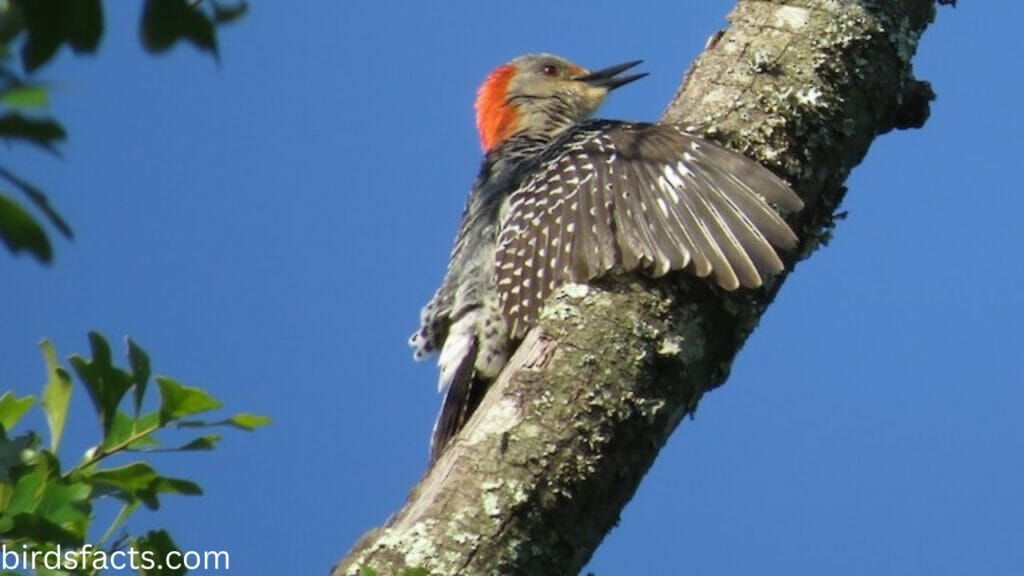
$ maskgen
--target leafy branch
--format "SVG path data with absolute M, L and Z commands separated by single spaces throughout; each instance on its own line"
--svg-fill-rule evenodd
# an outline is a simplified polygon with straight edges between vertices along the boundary
M 31 79 L 33 74 L 53 59 L 65 44 L 76 54 L 91 54 L 97 50 L 104 30 L 103 10 L 101 0 L 0 0 L 0 140 L 30 144 L 58 156 L 57 145 L 66 138 L 66 132 L 61 123 L 44 112 L 49 103 L 49 94 L 45 84 Z M 247 4 L 242 0 L 230 6 L 214 0 L 146 0 L 142 7 L 139 28 L 142 47 L 153 54 L 164 52 L 182 40 L 218 58 L 217 27 L 238 19 L 247 12 Z M 0 184 L 0 239 L 12 253 L 27 252 L 43 263 L 50 263 L 54 254 L 47 231 L 33 210 L 66 239 L 73 238 L 72 229 L 51 204 L 43 191 L 0 164 L 0 180 L 17 191 L 23 202 L 17 200 Z M 14 44 L 20 44 L 20 62 L 14 63 L 12 57 Z
M 104 556 L 126 547 L 150 551 L 159 558 L 177 549 L 171 536 L 161 529 L 135 537 L 120 533 L 128 519 L 142 505 L 154 511 L 160 507 L 161 494 L 201 495 L 201 486 L 190 480 L 162 475 L 147 462 L 136 461 L 118 466 L 103 467 L 108 459 L 135 453 L 182 452 L 214 449 L 221 439 L 220 434 L 202 434 L 182 444 L 167 446 L 157 435 L 170 428 L 189 430 L 228 426 L 249 431 L 269 423 L 269 418 L 244 413 L 217 420 L 199 420 L 194 417 L 221 408 L 221 404 L 203 389 L 187 386 L 165 376 L 154 377 L 160 395 L 157 408 L 146 410 L 151 371 L 148 354 L 132 340 L 127 340 L 127 369 L 114 365 L 109 344 L 99 333 L 90 333 L 91 359 L 74 354 L 69 360 L 71 371 L 59 362 L 53 345 L 45 340 L 41 345 L 47 376 L 38 404 L 46 418 L 50 442 L 42 448 L 39 436 L 31 431 L 11 436 L 10 432 L 38 401 L 34 396 L 16 397 L 11 391 L 0 396 L 0 541 L 9 550 L 41 554 L 70 548 L 72 555 L 64 554 L 61 567 L 35 567 L 39 574 L 99 575 Z M 86 389 L 100 424 L 101 438 L 77 464 L 64 471 L 57 454 L 66 423 L 72 392 L 72 372 Z M 119 512 L 97 541 L 88 542 L 95 517 L 94 506 L 105 499 L 120 504 Z M 77 563 L 74 551 L 84 547 L 96 550 Z M 149 575 L 185 573 L 156 568 L 140 572 Z

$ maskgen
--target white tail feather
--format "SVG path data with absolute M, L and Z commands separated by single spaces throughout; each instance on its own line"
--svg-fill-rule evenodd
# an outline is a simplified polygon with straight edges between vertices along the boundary
M 476 336 L 476 323 L 479 312 L 475 310 L 466 314 L 452 325 L 441 349 L 438 361 L 440 369 L 440 376 L 438 386 L 439 394 L 447 391 L 455 376 L 466 361 L 473 362 L 473 358 L 468 358 L 473 349 Z

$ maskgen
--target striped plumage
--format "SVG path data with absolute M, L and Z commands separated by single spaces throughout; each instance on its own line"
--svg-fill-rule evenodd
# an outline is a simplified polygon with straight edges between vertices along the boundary
M 803 204 L 785 182 L 754 161 L 670 125 L 587 119 L 611 90 L 644 75 L 617 76 L 636 62 L 591 73 L 553 55 L 522 56 L 492 73 L 477 95 L 478 125 L 486 154 L 481 171 L 470 195 L 444 282 L 421 314 L 421 328 L 410 338 L 418 358 L 439 350 L 440 387 L 446 394 L 431 443 L 434 459 L 465 422 L 507 360 L 513 346 L 536 321 L 547 297 L 562 284 L 586 282 L 613 272 L 641 271 L 654 276 L 685 268 L 700 277 L 709 277 L 726 290 L 760 287 L 765 276 L 784 269 L 775 249 L 793 249 L 798 239 L 775 209 L 798 211 Z

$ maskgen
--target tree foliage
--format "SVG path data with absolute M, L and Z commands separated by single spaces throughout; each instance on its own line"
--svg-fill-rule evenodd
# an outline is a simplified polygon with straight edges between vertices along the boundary
M 208 392 L 153 373 L 149 355 L 133 341 L 127 339 L 125 366 L 116 365 L 107 339 L 95 332 L 90 334 L 91 357 L 73 355 L 62 365 L 51 342 L 40 344 L 47 376 L 40 396 L 18 396 L 9 391 L 0 396 L 0 545 L 3 553 L 0 576 L 16 575 L 10 565 L 42 575 L 96 575 L 124 565 L 145 576 L 182 575 L 187 569 L 167 567 L 162 561 L 178 547 L 165 529 L 136 534 L 128 531 L 127 522 L 140 507 L 158 510 L 165 495 L 201 495 L 201 487 L 192 480 L 163 475 L 148 461 L 130 456 L 214 450 L 222 436 L 214 431 L 227 426 L 249 431 L 269 423 L 267 418 L 245 413 L 214 420 L 196 418 L 222 407 Z M 76 55 L 96 52 L 105 29 L 101 0 L 0 0 L 0 138 L 9 143 L 27 143 L 56 156 L 67 131 L 48 111 L 49 93 L 35 75 L 67 45 Z M 72 239 L 72 228 L 51 204 L 46 193 L 0 161 L 0 239 L 11 253 L 26 252 L 45 264 L 53 259 L 52 231 Z M 139 30 L 142 47 L 152 53 L 164 52 L 182 39 L 217 58 L 216 27 L 244 15 L 246 4 L 223 5 L 215 1 L 145 0 L 141 9 Z M 99 438 L 81 459 L 69 466 L 60 451 L 76 379 L 85 389 L 99 424 Z M 48 434 L 16 428 L 36 406 L 42 411 Z M 184 429 L 185 440 L 169 441 L 170 429 Z M 99 518 L 112 518 L 107 525 L 99 525 Z
M 58 144 L 68 136 L 61 123 L 46 112 L 50 99 L 46 86 L 36 79 L 36 73 L 56 56 L 64 45 L 76 54 L 92 54 L 98 49 L 104 30 L 103 10 L 101 0 L 0 0 L 0 138 L 8 143 L 26 143 L 57 156 Z M 53 249 L 48 228 L 68 239 L 73 238 L 72 228 L 52 205 L 45 192 L 0 162 L 0 241 L 13 253 L 26 252 L 45 264 L 53 260 Z M 183 40 L 218 58 L 217 27 L 241 17 L 248 9 L 244 1 L 229 5 L 212 0 L 205 2 L 191 0 L 147 0 L 142 4 L 139 27 L 140 40 L 144 49 L 152 53 L 164 52 Z
M 125 367 L 115 365 L 108 341 L 98 333 L 90 333 L 91 357 L 72 355 L 69 360 L 70 369 L 58 361 L 54 346 L 46 340 L 40 345 L 47 375 L 41 395 L 18 397 L 10 391 L 0 396 L 0 545 L 22 558 L 35 558 L 34 567 L 37 574 L 97 575 L 111 567 L 114 552 L 130 550 L 150 552 L 149 558 L 160 561 L 176 548 L 172 536 L 162 529 L 134 535 L 125 531 L 126 522 L 138 508 L 159 509 L 163 495 L 201 495 L 201 487 L 191 480 L 162 475 L 146 460 L 124 460 L 131 455 L 214 450 L 222 436 L 212 430 L 228 426 L 248 431 L 267 424 L 268 418 L 245 413 L 214 420 L 196 418 L 222 407 L 208 392 L 163 376 L 152 376 L 150 356 L 132 340 L 126 340 L 127 360 Z M 85 388 L 99 423 L 100 437 L 75 465 L 65 468 L 59 454 L 73 390 L 73 375 Z M 22 418 L 36 405 L 43 411 L 49 432 L 45 439 L 33 431 L 14 432 Z M 183 571 L 144 566 L 145 556 L 138 556 L 137 570 L 144 575 L 185 574 Z M 117 512 L 108 526 L 96 526 L 97 508 L 116 506 Z M 186 429 L 190 438 L 172 444 L 163 439 L 169 429 Z M 156 383 L 158 401 L 153 405 L 151 380 Z M 15 575 L 13 571 L 4 571 L 1 576 Z

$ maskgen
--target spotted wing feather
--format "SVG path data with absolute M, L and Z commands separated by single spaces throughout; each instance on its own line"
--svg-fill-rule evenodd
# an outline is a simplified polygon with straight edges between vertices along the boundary
M 616 268 L 626 271 L 641 270 L 655 276 L 687 267 L 699 277 L 712 276 L 722 288 L 759 287 L 765 275 L 781 272 L 783 264 L 776 250 L 792 249 L 798 240 L 777 210 L 798 211 L 804 204 L 785 182 L 758 163 L 671 125 L 590 121 L 561 136 L 545 152 L 535 173 L 525 179 L 511 197 L 502 222 L 495 259 L 500 301 L 512 338 L 520 338 L 535 321 L 547 296 L 565 282 L 587 282 Z

